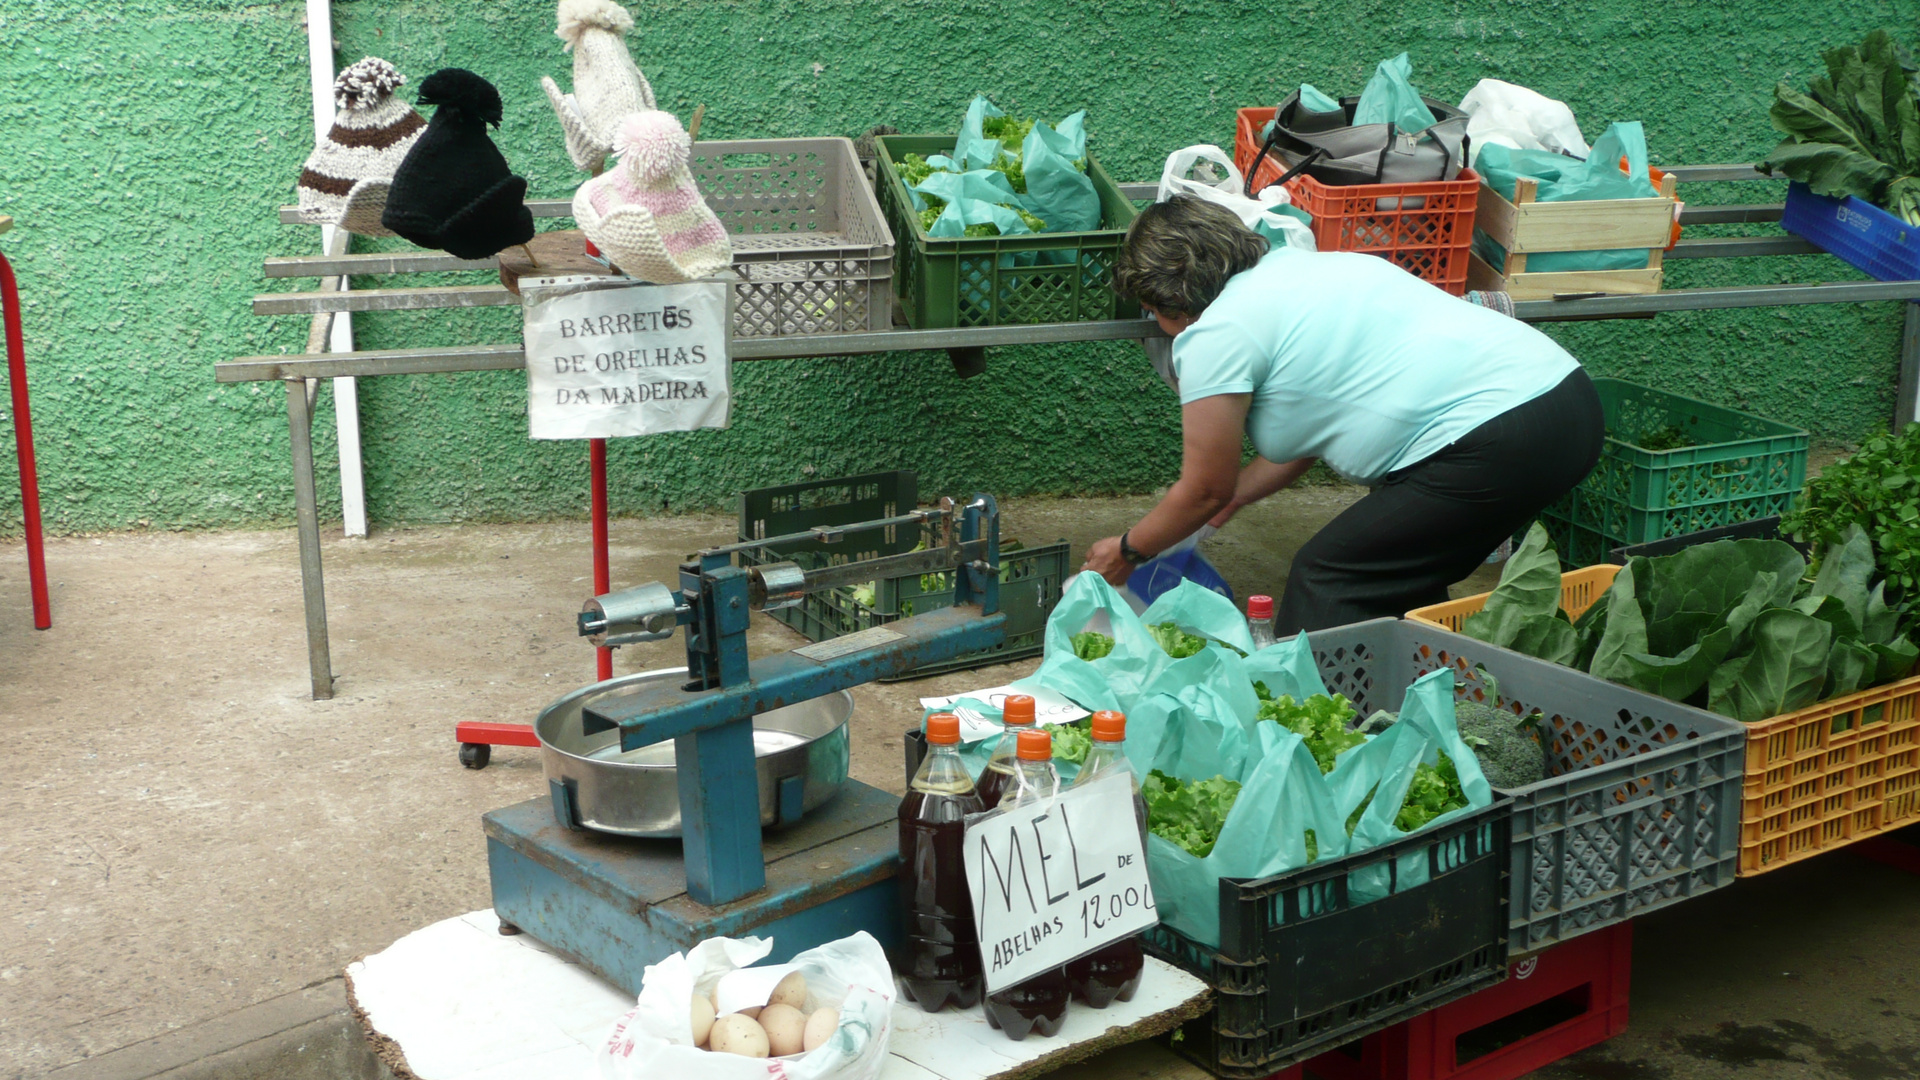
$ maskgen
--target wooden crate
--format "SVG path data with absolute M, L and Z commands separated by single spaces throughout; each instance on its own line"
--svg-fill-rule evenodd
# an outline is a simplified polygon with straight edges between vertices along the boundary
M 1528 177 L 1517 180 L 1515 202 L 1482 184 L 1474 224 L 1508 252 L 1506 272 L 1498 272 L 1476 255 L 1469 260 L 1468 289 L 1507 292 L 1516 300 L 1550 299 L 1566 294 L 1642 294 L 1660 291 L 1663 273 L 1661 256 L 1671 240 L 1674 220 L 1675 178 L 1656 169 L 1650 171 L 1660 193 L 1656 198 L 1549 202 L 1535 202 L 1537 183 Z M 1593 271 L 1526 272 L 1528 253 L 1625 249 L 1647 248 L 1647 268 Z

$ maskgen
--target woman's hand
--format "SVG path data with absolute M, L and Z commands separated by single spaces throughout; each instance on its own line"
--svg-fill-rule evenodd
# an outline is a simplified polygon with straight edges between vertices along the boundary
M 1095 542 L 1089 549 L 1082 570 L 1091 570 L 1101 574 L 1110 584 L 1117 587 L 1124 586 L 1134 568 L 1125 561 L 1121 554 L 1121 537 L 1108 537 Z

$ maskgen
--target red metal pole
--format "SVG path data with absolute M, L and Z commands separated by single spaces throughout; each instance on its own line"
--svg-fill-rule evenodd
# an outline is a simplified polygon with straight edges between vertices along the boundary
M 603 595 L 610 592 L 610 579 L 606 439 L 591 439 L 589 443 L 593 565 L 595 595 Z M 613 676 L 612 648 L 596 648 L 597 679 L 608 680 Z
M 0 254 L 0 303 L 4 304 L 5 333 L 15 425 L 32 608 L 35 628 L 44 630 L 52 627 L 44 552 L 36 467 L 32 440 L 23 332 L 17 283 L 10 263 Z

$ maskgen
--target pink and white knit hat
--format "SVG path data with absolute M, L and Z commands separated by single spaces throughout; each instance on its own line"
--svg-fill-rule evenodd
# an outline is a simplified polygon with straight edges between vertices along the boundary
M 331 128 L 307 160 L 297 185 L 301 220 L 311 224 L 336 225 L 351 233 L 373 236 L 394 235 L 380 223 L 391 181 L 398 167 L 426 126 L 426 120 L 410 105 L 392 95 L 406 80 L 389 62 L 369 56 L 343 69 L 333 84 L 337 111 Z
M 618 166 L 580 186 L 573 200 L 573 215 L 585 234 L 617 267 L 632 276 L 654 283 L 677 283 L 715 275 L 731 266 L 732 251 L 728 232 L 702 198 L 688 168 L 692 141 L 673 114 L 651 109 L 629 115 L 619 124 L 614 147 L 620 155 Z

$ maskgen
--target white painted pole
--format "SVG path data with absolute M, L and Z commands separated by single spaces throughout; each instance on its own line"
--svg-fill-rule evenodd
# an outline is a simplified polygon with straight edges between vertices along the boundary
M 356 380 L 350 377 L 332 379 L 338 446 L 344 531 L 346 536 L 365 538 L 368 534 L 362 464 Z M 312 100 L 316 141 L 325 137 L 334 121 L 333 83 L 335 78 L 330 0 L 306 0 Z M 342 312 L 335 315 L 326 349 L 335 353 L 353 350 L 351 313 Z M 347 252 L 349 235 L 333 226 L 322 227 L 322 252 L 333 256 Z M 341 292 L 350 288 L 350 279 L 343 275 L 340 279 Z

